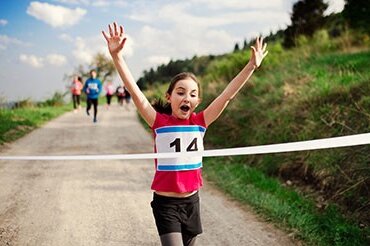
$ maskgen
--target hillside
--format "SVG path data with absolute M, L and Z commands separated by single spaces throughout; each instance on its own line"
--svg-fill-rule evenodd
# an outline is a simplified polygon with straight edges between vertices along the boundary
M 217 121 L 208 129 L 205 139 L 206 149 L 247 146 L 308 140 L 370 132 L 370 54 L 368 41 L 366 37 L 360 42 L 346 36 L 330 40 L 325 31 L 321 31 L 312 39 L 302 41 L 301 45 L 293 49 L 285 50 L 279 41 L 268 43 L 269 54 L 262 66 L 254 75 Z M 340 216 L 334 223 L 339 226 L 331 231 L 341 239 L 346 238 L 348 244 L 359 235 L 350 230 L 356 231 L 364 236 L 369 232 L 370 190 L 370 146 L 363 146 L 291 153 L 232 157 L 224 158 L 210 158 L 205 160 L 205 172 L 206 177 L 237 198 L 250 204 L 267 217 L 280 223 L 279 218 L 289 219 L 291 207 L 286 212 L 278 211 L 264 207 L 263 201 L 255 202 L 252 196 L 251 185 L 256 188 L 257 179 L 274 179 L 280 181 L 277 185 L 293 191 L 304 199 L 296 204 L 310 203 L 308 210 L 312 210 L 319 222 L 312 228 L 305 229 L 293 223 L 283 222 L 284 226 L 292 229 L 296 228 L 300 237 L 313 244 L 329 245 L 335 236 L 325 236 L 330 233 L 320 228 L 326 219 Z M 209 59 L 201 58 L 208 63 L 203 72 L 197 75 L 202 85 L 203 102 L 197 110 L 202 110 L 224 89 L 226 85 L 248 61 L 249 50 L 242 50 Z M 146 93 L 151 99 L 161 97 L 167 88 L 162 83 L 152 83 Z M 342 215 L 355 226 L 350 229 L 339 229 Z M 269 184 L 257 192 L 266 192 L 275 196 L 277 191 L 268 187 L 275 184 Z M 304 230 L 309 234 L 322 234 L 320 239 L 311 239 Z M 286 203 L 291 199 L 284 195 L 279 202 Z M 298 214 L 296 220 L 304 218 L 303 214 Z M 195 71 L 188 65 L 186 71 Z M 333 226 L 328 222 L 328 228 Z
M 298 50 L 283 53 L 285 57 L 278 62 L 267 62 L 253 77 L 250 84 L 240 94 L 216 123 L 210 127 L 207 137 L 207 142 L 213 147 L 228 147 L 245 146 L 308 140 L 370 132 L 370 54 L 369 50 L 352 53 L 335 52 L 303 54 Z M 237 159 L 247 165 L 255 167 L 267 174 L 279 177 L 283 181 L 291 181 L 299 187 L 306 186 L 319 193 L 319 207 L 330 201 L 341 205 L 344 211 L 353 211 L 355 216 L 369 223 L 366 213 L 370 208 L 369 198 L 370 194 L 370 146 L 357 147 L 273 155 L 250 156 Z M 206 85 L 205 91 L 213 93 L 205 95 L 205 105 L 220 92 L 225 85 L 223 82 L 214 82 Z M 273 53 L 266 60 L 277 58 L 279 54 Z

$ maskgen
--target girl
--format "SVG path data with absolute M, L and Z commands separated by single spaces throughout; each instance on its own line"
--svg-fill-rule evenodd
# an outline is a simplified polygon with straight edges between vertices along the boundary
M 252 52 L 251 59 L 238 75 L 232 80 L 221 94 L 203 111 L 197 114 L 193 112 L 200 102 L 199 91 L 200 87 L 195 76 L 189 73 L 182 73 L 174 77 L 170 84 L 166 94 L 167 105 L 163 107 L 159 105 L 152 106 L 137 85 L 122 56 L 122 51 L 127 39 L 124 34 L 123 26 L 118 26 L 115 22 L 109 26 L 109 36 L 104 30 L 102 33 L 106 40 L 110 54 L 121 78 L 139 112 L 146 122 L 152 128 L 155 140 L 155 151 L 160 152 L 185 152 L 203 150 L 203 136 L 207 127 L 217 119 L 230 101 L 243 86 L 268 53 L 262 38 L 257 38 L 255 46 L 251 46 Z M 198 191 L 202 185 L 202 178 L 201 173 L 202 161 L 201 157 L 187 155 L 183 157 L 170 159 L 155 159 L 156 171 L 152 184 L 153 198 L 151 205 L 157 228 L 162 245 L 195 245 L 196 236 L 203 232 L 200 219 Z
M 106 100 L 107 104 L 106 105 L 106 109 L 110 109 L 109 108 L 111 104 L 111 99 L 115 91 L 114 85 L 113 85 L 112 81 L 108 81 L 104 86 L 104 88 L 106 92 Z
M 74 76 L 74 78 L 70 88 L 70 90 L 72 94 L 73 105 L 74 109 L 74 113 L 78 112 L 77 111 L 77 107 L 79 109 L 81 108 L 80 103 L 80 99 L 81 91 L 83 87 L 82 81 L 82 77 L 78 76 Z

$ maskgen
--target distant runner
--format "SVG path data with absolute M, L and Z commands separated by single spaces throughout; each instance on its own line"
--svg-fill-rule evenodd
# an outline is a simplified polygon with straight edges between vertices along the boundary
M 93 122 L 96 123 L 97 121 L 98 101 L 99 94 L 101 93 L 102 89 L 102 84 L 100 80 L 96 78 L 97 75 L 96 70 L 91 70 L 90 73 L 90 77 L 85 83 L 83 89 L 87 96 L 87 106 L 86 111 L 87 115 L 90 115 L 90 109 L 92 104 L 94 108 L 94 113 Z

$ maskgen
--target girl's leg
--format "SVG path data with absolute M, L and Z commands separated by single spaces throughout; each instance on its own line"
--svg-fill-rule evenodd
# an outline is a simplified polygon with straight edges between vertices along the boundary
M 98 99 L 94 99 L 93 103 L 94 109 L 94 121 L 96 121 L 97 114 L 98 108 L 97 109 L 98 103 Z
M 182 246 L 183 244 L 182 236 L 181 233 L 177 232 L 174 232 L 170 233 L 164 234 L 160 236 L 161 244 L 163 246 Z
M 107 95 L 107 104 L 110 105 L 111 103 L 111 98 L 112 96 L 111 95 Z
M 76 95 L 72 95 L 73 105 L 74 109 L 78 108 L 77 107 L 76 102 Z
M 88 116 L 89 114 L 90 116 L 89 111 L 91 107 L 91 99 L 87 98 L 87 105 L 86 112 Z
M 80 106 L 80 95 L 76 95 L 76 101 L 78 106 Z
M 194 246 L 196 241 L 196 236 L 198 235 L 194 235 L 182 234 L 182 238 L 183 244 L 185 246 Z

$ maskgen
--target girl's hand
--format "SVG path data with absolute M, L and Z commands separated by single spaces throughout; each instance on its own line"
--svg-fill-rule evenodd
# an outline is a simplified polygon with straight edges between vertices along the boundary
M 125 37 L 124 36 L 123 26 L 119 26 L 119 29 L 116 22 L 112 24 L 108 25 L 109 29 L 109 35 L 104 31 L 102 31 L 102 33 L 107 42 L 108 48 L 111 55 L 120 55 L 120 53 L 121 53 L 127 38 Z
M 259 37 L 256 39 L 256 43 L 255 46 L 251 46 L 252 51 L 252 55 L 250 61 L 256 68 L 260 66 L 262 62 L 262 61 L 268 53 L 268 51 L 266 51 L 267 43 L 263 44 L 263 38 Z

